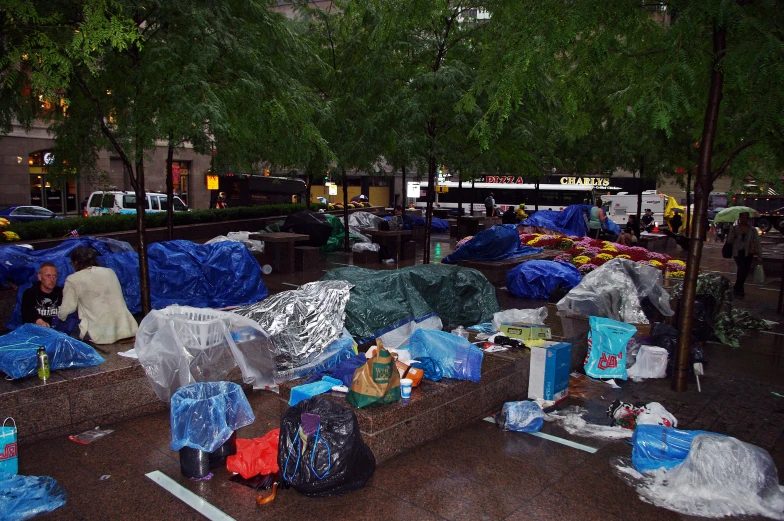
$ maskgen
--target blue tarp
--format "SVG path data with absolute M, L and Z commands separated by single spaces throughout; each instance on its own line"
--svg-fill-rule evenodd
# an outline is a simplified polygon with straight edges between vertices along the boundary
M 442 260 L 444 264 L 454 264 L 464 260 L 477 260 L 492 261 L 532 255 L 541 252 L 543 249 L 520 245 L 520 238 L 515 225 L 496 225 L 489 229 L 481 231 L 461 247 Z
M 570 205 L 560 211 L 546 210 L 539 210 L 519 224 L 527 226 L 536 226 L 559 232 L 568 235 L 581 237 L 587 235 L 587 221 L 592 205 L 578 204 Z M 605 228 L 616 235 L 620 235 L 620 227 L 608 218 L 605 222 Z
M 161 309 L 173 304 L 201 307 L 218 308 L 243 305 L 257 302 L 267 297 L 268 291 L 261 278 L 262 272 L 258 263 L 244 244 L 235 242 L 224 242 L 202 245 L 182 240 L 152 243 L 148 248 L 148 262 L 150 275 L 151 303 L 153 309 Z M 16 307 L 6 327 L 13 330 L 21 324 L 20 306 L 22 294 L 37 278 L 37 268 L 44 261 L 54 262 L 58 269 L 58 285 L 64 285 L 66 277 L 74 272 L 68 257 L 76 246 L 94 246 L 101 254 L 98 258 L 99 264 L 113 270 L 118 277 L 128 309 L 133 313 L 141 311 L 138 256 L 133 250 L 115 253 L 101 241 L 93 239 L 75 239 L 69 240 L 54 248 L 34 252 L 18 247 L 0 247 L 0 263 L 12 258 L 13 265 L 6 275 L 19 286 Z M 19 249 L 27 251 L 27 257 L 20 254 Z M 10 253 L 6 248 L 14 248 Z
M 48 476 L 27 476 L 17 475 L 13 476 L 7 473 L 0 473 L 0 519 L 7 521 L 24 521 L 39 515 L 53 511 L 66 503 L 66 493 L 56 480 Z
M 39 346 L 43 346 L 47 353 L 51 370 L 93 366 L 103 363 L 104 359 L 90 346 L 81 341 L 53 329 L 39 326 L 34 324 L 25 324 L 12 332 L 0 337 L 0 370 L 12 379 L 17 379 L 36 374 L 37 368 L 37 350 Z
M 435 232 L 444 233 L 449 233 L 449 225 L 448 221 L 439 218 L 431 217 L 431 231 Z M 426 220 L 421 217 L 411 216 L 411 222 L 415 227 L 424 226 L 426 225 Z
M 518 265 L 509 271 L 506 278 L 506 287 L 514 295 L 521 298 L 538 299 L 548 299 L 552 291 L 560 285 L 566 289 L 570 289 L 578 285 L 582 279 L 582 276 L 573 264 L 543 260 L 531 260 Z

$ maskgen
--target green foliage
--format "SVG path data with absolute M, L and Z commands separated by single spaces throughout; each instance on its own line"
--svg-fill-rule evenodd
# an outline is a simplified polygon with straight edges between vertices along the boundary
M 80 235 L 90 235 L 132 230 L 136 228 L 136 214 L 120 214 L 86 218 L 78 217 L 21 223 L 12 223 L 8 230 L 16 232 L 22 240 L 48 239 L 68 236 L 72 230 L 78 230 Z M 175 212 L 174 217 L 174 226 L 180 226 L 288 215 L 305 209 L 305 204 L 281 204 L 244 207 L 236 207 L 219 210 L 200 210 L 184 212 Z M 145 214 L 145 223 L 148 228 L 166 226 L 166 212 Z M 310 208 L 316 211 L 326 206 L 321 204 L 312 204 Z

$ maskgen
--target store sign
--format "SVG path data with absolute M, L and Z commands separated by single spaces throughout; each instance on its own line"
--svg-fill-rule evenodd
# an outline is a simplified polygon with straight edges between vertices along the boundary
M 560 177 L 560 183 L 566 185 L 582 185 L 597 186 L 606 187 L 610 185 L 610 181 L 608 178 L 586 177 Z
M 477 179 L 477 182 L 495 183 L 506 184 L 524 184 L 524 178 L 519 176 L 484 176 L 484 178 Z
M 51 152 L 47 152 L 43 154 L 43 163 L 46 165 L 52 165 L 54 162 L 54 156 Z
M 207 175 L 206 178 L 207 190 L 218 190 L 219 188 L 219 176 L 217 175 Z
M 421 186 L 419 182 L 407 182 L 407 198 L 421 198 Z
M 330 184 L 328 188 L 328 195 L 330 196 L 334 196 L 338 195 L 338 186 L 335 184 Z

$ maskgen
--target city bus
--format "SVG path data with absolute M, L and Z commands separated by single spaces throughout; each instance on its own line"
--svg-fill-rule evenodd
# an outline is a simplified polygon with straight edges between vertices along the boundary
M 227 174 L 220 176 L 219 190 L 215 191 L 214 198 L 220 192 L 225 192 L 227 201 L 229 207 L 248 206 L 271 204 L 285 204 L 305 201 L 306 185 L 303 179 L 256 175 L 242 175 Z
M 484 211 L 484 201 L 492 191 L 496 205 L 502 212 L 510 206 L 517 207 L 523 202 L 528 213 L 535 209 L 534 203 L 536 188 L 536 184 L 517 182 L 523 178 L 509 177 L 515 182 L 475 182 L 473 191 L 470 182 L 463 182 L 461 197 L 457 182 L 447 181 L 439 185 L 447 187 L 448 191 L 444 193 L 436 193 L 436 202 L 440 208 L 456 209 L 458 205 L 458 198 L 462 199 L 464 211 L 468 212 L 473 197 L 474 211 Z M 597 193 L 594 185 L 582 184 L 550 184 L 540 183 L 538 197 L 538 210 L 561 210 L 572 204 L 595 204 Z M 426 201 L 428 182 L 420 183 L 420 190 L 421 196 L 418 200 L 419 205 Z

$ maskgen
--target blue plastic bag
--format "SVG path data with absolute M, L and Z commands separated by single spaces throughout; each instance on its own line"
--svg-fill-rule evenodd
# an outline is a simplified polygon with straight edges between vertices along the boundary
M 420 357 L 427 357 L 433 359 L 440 368 L 444 378 L 452 378 L 478 382 L 481 377 L 481 367 L 483 359 L 483 352 L 465 338 L 438 330 L 431 330 L 419 329 L 411 335 L 408 346 L 412 359 L 420 359 Z
M 411 366 L 422 369 L 423 371 L 423 378 L 435 382 L 442 380 L 443 374 L 441 367 L 436 361 L 428 357 L 418 357 L 417 360 L 411 362 Z
M 516 297 L 545 300 L 549 298 L 552 291 L 560 285 L 566 289 L 570 289 L 578 285 L 582 279 L 582 276 L 576 267 L 569 263 L 556 262 L 545 260 L 531 260 L 520 264 L 510 270 L 507 275 L 506 282 L 507 289 Z
M 586 375 L 595 378 L 619 378 L 623 380 L 627 380 L 626 361 L 626 346 L 628 342 L 636 332 L 636 326 L 606 318 L 591 316 L 589 320 L 590 330 L 588 334 L 588 352 L 584 366 Z
M 519 401 L 515 402 L 506 402 L 503 406 L 501 412 L 496 419 L 497 423 L 504 429 L 519 432 L 538 432 L 543 427 L 544 414 L 542 410 L 535 402 L 529 401 Z
M 93 366 L 103 363 L 104 359 L 96 352 L 94 348 L 83 342 L 58 331 L 33 324 L 25 324 L 7 335 L 0 336 L 0 370 L 13 379 L 17 379 L 36 374 L 37 368 L 37 350 L 39 346 L 43 346 L 48 356 L 51 370 Z
M 172 397 L 170 416 L 172 435 L 171 450 L 177 451 L 184 447 L 189 447 L 209 453 L 214 452 L 229 439 L 234 431 L 256 421 L 252 409 L 242 389 L 238 384 L 230 382 L 199 382 L 178 389 Z
M 632 439 L 633 448 L 632 453 L 632 463 L 635 469 L 641 472 L 647 472 L 661 468 L 668 469 L 672 468 L 684 461 L 690 450 L 691 443 L 696 436 L 702 434 L 716 434 L 700 430 L 687 431 L 664 426 L 643 424 L 636 427 Z
M 53 511 L 66 503 L 66 495 L 64 490 L 53 478 L 46 476 L 14 476 L 4 473 L 0 473 L 0 518 L 4 521 L 21 521 L 33 518 L 38 515 Z

